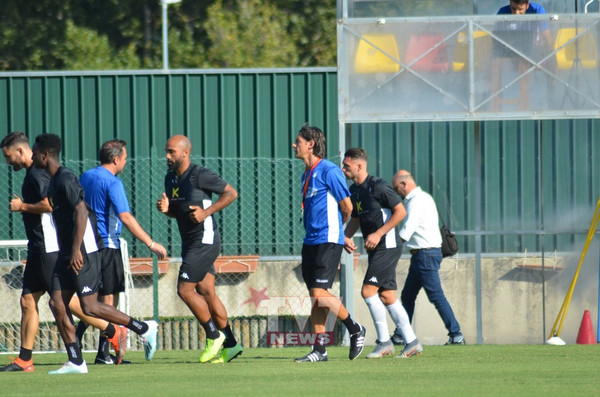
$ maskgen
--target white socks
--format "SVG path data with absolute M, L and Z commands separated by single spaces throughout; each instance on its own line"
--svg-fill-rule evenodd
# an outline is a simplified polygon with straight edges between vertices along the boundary
M 396 327 L 402 334 L 407 345 L 416 339 L 416 336 L 413 330 L 408 317 L 406 311 L 400 302 L 397 300 L 392 304 L 386 307 L 393 321 L 396 325 Z
M 376 294 L 368 298 L 364 299 L 368 307 L 376 329 L 378 341 L 381 343 L 386 342 L 390 339 L 386 316 L 386 309 L 378 294 Z

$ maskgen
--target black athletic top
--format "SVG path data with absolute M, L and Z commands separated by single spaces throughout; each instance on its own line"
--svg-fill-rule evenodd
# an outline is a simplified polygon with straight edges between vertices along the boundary
M 190 205 L 197 205 L 204 209 L 212 205 L 212 194 L 222 194 L 227 184 L 226 181 L 209 169 L 196 165 L 192 163 L 180 177 L 174 171 L 167 174 L 165 178 L 165 189 L 169 202 L 169 212 L 175 216 L 182 240 L 182 248 L 186 248 L 214 243 L 221 240 L 212 215 L 200 223 L 194 223 L 189 219 Z
M 84 191 L 77 177 L 73 171 L 65 167 L 61 166 L 50 181 L 48 192 L 48 198 L 53 209 L 53 217 L 57 232 L 60 251 L 59 255 L 69 257 L 71 256 L 75 225 L 75 207 L 84 200 Z M 92 210 L 86 205 L 89 213 L 85 232 L 82 245 L 82 253 L 92 253 L 104 247 L 103 241 L 97 232 L 95 216 Z
M 349 188 L 353 207 L 351 217 L 360 219 L 360 227 L 364 238 L 376 231 L 391 217 L 394 208 L 401 202 L 399 197 L 390 185 L 384 179 L 369 175 L 362 184 L 358 185 L 354 184 Z M 394 248 L 400 246 L 400 240 L 396 228 L 393 228 L 382 238 L 377 248 Z
M 33 253 L 46 253 L 57 251 L 56 232 L 52 222 L 50 213 L 42 214 L 37 214 L 22 212 L 22 217 L 28 242 L 28 252 Z M 23 181 L 21 192 L 23 202 L 29 204 L 34 204 L 39 202 L 46 197 L 50 178 L 48 174 L 45 170 L 30 166 L 26 171 L 26 175 Z

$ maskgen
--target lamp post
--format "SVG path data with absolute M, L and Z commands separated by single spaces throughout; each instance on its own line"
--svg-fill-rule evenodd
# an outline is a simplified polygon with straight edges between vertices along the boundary
M 168 37 L 167 14 L 167 9 L 168 5 L 172 4 L 176 4 L 181 2 L 181 0 L 160 0 L 160 4 L 162 5 L 162 18 L 163 50 L 163 70 L 169 70 L 168 49 Z

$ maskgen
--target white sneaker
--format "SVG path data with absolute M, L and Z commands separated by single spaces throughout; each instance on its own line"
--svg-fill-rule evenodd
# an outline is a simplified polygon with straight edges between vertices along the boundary
M 67 361 L 62 367 L 57 370 L 47 372 L 49 373 L 47 374 L 84 374 L 88 373 L 88 371 L 87 366 L 85 360 L 81 365 L 77 365 L 70 361 Z
M 158 323 L 153 320 L 145 321 L 149 328 L 143 335 L 142 333 L 141 337 L 144 347 L 145 357 L 148 361 L 152 359 L 157 349 L 158 331 Z
M 369 359 L 381 358 L 387 355 L 393 355 L 395 352 L 394 343 L 390 340 L 384 342 L 378 342 L 376 346 L 373 351 L 365 357 Z

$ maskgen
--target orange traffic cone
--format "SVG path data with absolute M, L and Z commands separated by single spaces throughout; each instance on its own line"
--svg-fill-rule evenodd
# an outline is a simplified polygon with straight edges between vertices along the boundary
M 578 344 L 596 344 L 596 340 L 593 329 L 592 322 L 589 310 L 585 310 L 579 330 L 576 342 Z

